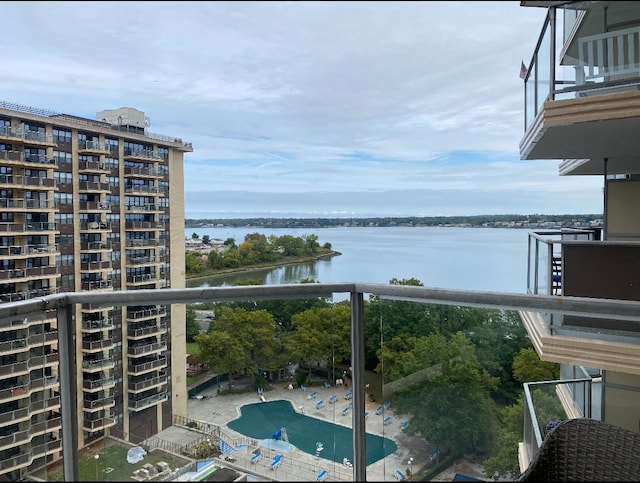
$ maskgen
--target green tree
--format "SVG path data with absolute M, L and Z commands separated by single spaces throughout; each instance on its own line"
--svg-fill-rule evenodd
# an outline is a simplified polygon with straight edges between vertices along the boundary
M 235 342 L 241 346 L 243 353 L 241 359 L 235 363 L 234 367 L 241 367 L 243 372 L 255 374 L 259 368 L 266 371 L 276 370 L 284 365 L 284 357 L 280 349 L 280 345 L 275 336 L 275 323 L 271 314 L 263 310 L 255 311 L 248 311 L 243 308 L 233 308 L 222 305 L 216 308 L 216 317 L 209 325 L 207 335 L 216 336 L 221 333 L 227 334 L 233 337 Z
M 192 239 L 195 240 L 199 239 L 199 234 L 198 234 L 195 232 L 193 232 L 191 236 Z
M 382 354 L 385 372 L 389 364 L 402 364 L 402 369 L 395 371 L 403 376 L 397 380 L 395 396 L 398 414 L 412 414 L 412 432 L 418 432 L 442 450 L 470 452 L 484 452 L 493 449 L 497 432 L 493 402 L 490 397 L 490 390 L 498 382 L 481 368 L 472 343 L 461 332 L 447 338 L 441 334 L 417 338 L 409 347 L 414 356 L 409 357 L 396 350 L 396 361 L 388 360 L 386 354 Z M 394 369 L 388 369 L 392 374 Z
M 535 350 L 530 347 L 520 349 L 513 361 L 513 373 L 515 378 L 521 382 L 526 382 L 552 380 L 559 379 L 560 373 L 559 364 L 541 360 Z
M 283 335 L 285 349 L 292 359 L 311 368 L 319 363 L 327 363 L 329 370 L 333 375 L 336 363 L 350 360 L 351 351 L 350 338 L 350 307 L 343 305 L 337 305 L 333 307 L 313 307 L 292 316 L 292 330 Z
M 187 274 L 192 273 L 197 273 L 201 272 L 204 268 L 202 262 L 202 258 L 200 254 L 196 252 L 186 252 L 185 257 L 185 269 Z
M 242 373 L 247 369 L 246 353 L 243 344 L 231 333 L 222 331 L 205 334 L 199 334 L 194 338 L 199 347 L 199 358 L 204 363 L 215 373 L 229 375 L 229 387 L 231 387 L 231 381 L 232 377 Z
M 203 244 L 208 245 L 209 245 L 210 241 L 210 236 L 208 235 L 204 235 L 202 238 L 202 240 Z
M 186 342 L 194 342 L 195 338 L 200 332 L 200 326 L 197 320 L 195 309 L 191 305 L 187 305 L 186 310 Z

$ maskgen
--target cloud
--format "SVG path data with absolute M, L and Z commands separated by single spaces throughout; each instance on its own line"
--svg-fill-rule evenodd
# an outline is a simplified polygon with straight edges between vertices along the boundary
M 3 75 L 0 79 L 4 100 L 91 118 L 99 111 L 127 106 L 142 110 L 151 120 L 150 130 L 188 140 L 194 144 L 194 152 L 185 156 L 185 188 L 188 211 L 201 197 L 188 194 L 223 190 L 250 193 L 332 193 L 348 207 L 344 193 L 385 192 L 406 200 L 406 212 L 416 208 L 403 193 L 429 193 L 432 211 L 477 208 L 484 204 L 498 213 L 518 205 L 526 214 L 542 204 L 541 196 L 553 191 L 557 209 L 568 203 L 585 213 L 598 203 L 600 181 L 592 179 L 575 182 L 557 176 L 557 162 L 526 162 L 519 160 L 518 144 L 523 134 L 523 82 L 518 76 L 521 60 L 531 58 L 546 9 L 520 7 L 520 2 L 392 2 L 3 2 L 4 38 L 20 39 L 3 52 Z M 366 198 L 367 210 L 386 210 L 382 196 Z M 474 201 L 436 206 L 454 193 Z M 314 203 L 327 203 L 327 196 L 314 198 Z M 579 186 L 581 190 L 560 189 L 568 184 Z M 257 197 L 255 206 L 269 207 Z M 228 204 L 229 196 L 216 200 Z M 584 210 L 575 200 L 584 199 Z

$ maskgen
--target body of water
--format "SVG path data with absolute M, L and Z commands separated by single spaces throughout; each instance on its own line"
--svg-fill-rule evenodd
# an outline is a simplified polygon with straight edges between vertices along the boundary
M 333 249 L 343 254 L 330 259 L 246 273 L 197 279 L 187 281 L 187 287 L 225 286 L 248 280 L 260 280 L 265 284 L 283 284 L 296 283 L 305 278 L 325 283 L 349 282 L 387 283 L 392 279 L 419 279 L 425 287 L 522 293 L 526 293 L 527 249 L 528 229 L 440 227 L 341 227 L 306 229 L 288 228 L 274 229 L 221 227 L 217 228 L 187 228 L 184 235 L 189 239 L 192 233 L 224 240 L 234 238 L 239 245 L 248 233 L 280 236 L 285 235 L 299 236 L 316 234 L 320 244 L 331 243 Z

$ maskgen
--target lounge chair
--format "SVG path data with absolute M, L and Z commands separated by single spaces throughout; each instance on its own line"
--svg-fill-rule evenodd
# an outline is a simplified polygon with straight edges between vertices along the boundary
M 304 391 L 306 391 L 307 388 L 305 384 L 300 384 L 300 388 Z
M 389 409 L 389 408 L 391 404 L 391 402 L 389 401 L 385 401 L 383 404 L 384 410 Z
M 344 399 L 346 399 L 347 400 L 352 398 L 353 392 L 352 394 L 352 390 L 349 390 L 346 394 L 345 392 Z
M 308 395 L 308 399 L 315 399 L 317 395 L 317 393 L 318 392 L 314 391 L 312 392 Z
M 365 411 L 364 416 L 365 420 L 368 419 L 369 415 L 369 412 Z
M 345 407 L 342 411 L 342 415 L 345 416 L 349 413 L 350 409 L 350 407 L 346 406 L 348 407 Z
M 399 469 L 394 472 L 395 476 L 399 481 L 406 480 L 406 475 Z
M 324 402 L 325 401 L 321 400 L 316 403 L 316 408 L 319 409 L 323 407 L 324 406 Z
M 332 395 L 328 400 L 330 404 L 336 403 L 335 402 L 337 399 L 338 398 L 334 395 Z
M 375 411 L 376 415 L 380 415 L 382 414 L 384 410 L 383 406 L 378 406 Z
M 323 470 L 319 473 L 318 474 L 316 478 L 316 481 L 324 481 L 328 475 L 328 471 L 326 469 L 324 470 Z
M 408 427 L 409 423 L 408 421 L 404 421 L 401 425 L 401 429 L 404 430 Z
M 391 418 L 392 417 L 388 416 L 384 418 L 383 424 L 386 425 L 390 424 L 391 420 Z
M 324 383 L 324 387 L 327 388 L 331 387 L 330 386 L 329 382 L 325 381 Z
M 283 457 L 283 455 L 277 455 L 275 456 L 274 456 L 272 461 L 270 465 L 271 470 L 273 470 L 277 469 L 280 465 L 282 461 Z
M 260 460 L 262 456 L 261 453 L 257 453 L 252 456 L 251 457 L 251 463 L 255 464 L 256 463 Z

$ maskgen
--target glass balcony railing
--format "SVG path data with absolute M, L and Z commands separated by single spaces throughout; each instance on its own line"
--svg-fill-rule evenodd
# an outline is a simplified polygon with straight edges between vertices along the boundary
M 550 8 L 544 23 L 525 78 L 525 133 L 532 126 L 545 101 L 575 98 L 639 88 L 640 82 L 640 65 L 637 59 L 637 47 L 640 41 L 640 27 L 617 28 L 606 31 L 606 17 L 613 18 L 619 15 L 623 18 L 628 18 L 626 2 L 619 5 L 611 4 L 603 14 L 601 2 L 570 2 L 565 6 Z M 564 37 L 575 31 L 577 36 L 567 43 Z M 580 23 L 581 29 L 575 28 Z M 561 27 L 564 23 L 564 33 Z
M 84 423 L 76 416 L 84 410 L 99 411 L 115 404 L 107 397 L 97 402 L 71 396 L 83 390 L 83 381 L 76 378 L 76 364 L 80 366 L 86 380 L 110 378 L 117 362 L 109 354 L 75 362 L 74 335 L 85 328 L 75 320 L 77 306 L 132 307 L 125 317 L 138 321 L 149 315 L 153 331 L 159 325 L 152 320 L 170 306 L 172 313 L 186 304 L 215 304 L 214 320 L 222 324 L 228 316 L 226 348 L 251 357 L 259 369 L 247 384 L 246 410 L 256 403 L 268 409 L 255 394 L 255 382 L 264 376 L 266 402 L 283 402 L 296 396 L 300 401 L 287 418 L 305 418 L 306 434 L 321 413 L 329 426 L 312 436 L 311 450 L 299 439 L 296 447 L 307 455 L 298 459 L 289 454 L 275 472 L 263 464 L 267 476 L 290 481 L 315 479 L 322 470 L 328 471 L 331 479 L 349 481 L 394 480 L 397 469 L 407 475 L 406 461 L 413 456 L 412 478 L 430 465 L 429 455 L 445 449 L 445 440 L 480 421 L 485 431 L 493 425 L 491 407 L 479 403 L 487 396 L 480 376 L 456 380 L 459 371 L 473 363 L 470 341 L 486 341 L 484 357 L 495 357 L 496 340 L 511 341 L 522 326 L 517 317 L 519 311 L 622 320 L 640 324 L 640 302 L 610 299 L 455 290 L 416 286 L 357 283 L 309 283 L 305 284 L 127 291 L 62 293 L 14 303 L 0 304 L 0 321 L 43 319 L 43 310 L 57 312 L 58 347 L 56 364 L 61 402 L 64 480 L 78 480 L 78 438 Z M 175 392 L 186 398 L 185 389 L 178 386 L 175 362 L 182 359 L 175 340 L 171 340 L 171 353 L 122 359 L 121 368 L 125 377 L 114 390 L 137 395 L 120 403 L 138 415 L 146 407 L 173 401 Z M 592 381 L 588 378 L 528 384 L 525 388 L 527 402 L 525 417 L 529 419 L 525 441 L 534 455 L 548 421 L 581 415 L 589 417 Z M 188 411 L 206 411 L 189 416 L 230 443 L 240 440 L 257 445 L 261 437 L 250 434 L 251 427 L 228 429 L 227 422 L 214 419 L 228 413 L 230 400 L 225 399 L 225 390 L 238 383 L 234 398 L 243 379 L 237 374 L 227 383 L 218 382 L 212 391 L 221 391 L 207 401 L 189 401 Z M 427 449 L 414 454 L 402 441 L 412 427 L 437 433 L 437 427 L 429 424 L 447 422 L 454 425 L 441 434 L 437 448 L 429 441 Z M 254 468 L 248 450 L 233 453 L 239 470 Z M 278 319 L 278 312 L 294 303 L 307 308 L 290 319 Z M 476 324 L 482 310 L 492 311 L 484 331 Z M 165 390 L 161 376 L 171 366 L 171 386 Z M 311 384 L 304 393 L 297 376 L 311 377 Z M 28 370 L 7 368 L 8 374 L 28 377 Z M 250 340 L 251 349 L 227 345 Z M 449 417 L 437 416 L 437 407 L 443 404 Z M 480 448 L 486 442 L 474 440 L 467 449 Z M 303 344 L 314 352 L 293 354 Z M 278 360 L 279 354 L 287 347 L 295 351 Z M 324 443 L 324 451 L 316 458 L 317 442 Z M 575 413 L 567 412 L 567 399 L 575 406 Z M 266 422 L 267 440 L 275 429 Z M 259 322 L 270 331 L 253 331 Z M 289 438 L 298 438 L 292 421 Z M 263 303 L 275 309 L 267 316 Z M 500 319 L 504 314 L 516 315 L 516 319 Z M 137 350 L 132 338 L 125 346 Z M 44 361 L 36 359 L 34 367 L 42 367 Z M 248 313 L 248 326 L 241 319 Z M 367 365 L 379 359 L 377 367 Z M 286 387 L 296 385 L 291 394 Z
M 583 379 L 560 380 L 524 383 L 525 396 L 523 456 L 524 461 L 531 462 L 537 453 L 547 432 L 557 423 L 563 420 L 575 418 L 592 418 L 591 408 L 592 379 L 588 377 Z M 568 403 L 570 407 L 563 406 L 563 399 L 567 405 L 566 398 L 568 394 L 571 398 Z

